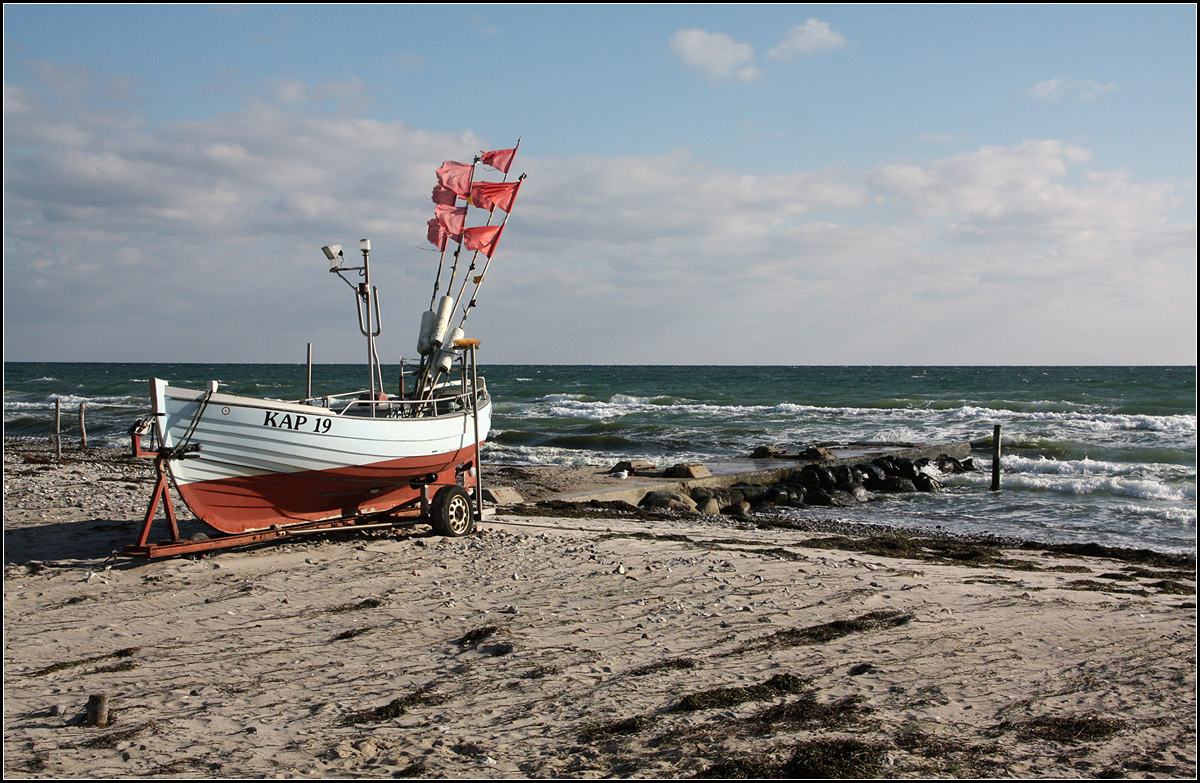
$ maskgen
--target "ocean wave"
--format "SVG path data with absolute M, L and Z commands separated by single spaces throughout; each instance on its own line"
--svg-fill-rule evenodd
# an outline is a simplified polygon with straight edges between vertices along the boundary
M 1001 485 L 1004 490 L 1018 490 L 1070 495 L 1074 496 L 1099 495 L 1176 503 L 1194 502 L 1196 498 L 1196 485 L 1182 485 L 1167 483 L 1153 478 L 1087 473 L 1023 473 L 1005 469 L 1002 474 Z M 978 474 L 962 474 L 947 479 L 946 484 L 986 486 L 990 481 L 990 475 Z
M 543 446 L 519 446 L 495 445 L 488 448 L 487 461 L 502 464 L 551 465 L 576 466 L 593 465 L 603 463 L 595 455 L 577 450 Z M 630 458 L 642 458 L 636 454 Z
M 545 402 L 568 402 L 584 400 L 588 396 L 580 393 L 554 393 L 542 396 L 539 400 Z
M 956 412 L 959 418 L 984 419 L 1004 418 L 1015 422 L 1043 422 L 1064 423 L 1096 431 L 1132 431 L 1141 430 L 1155 432 L 1196 433 L 1196 416 L 1181 414 L 1158 416 L 1143 414 L 1119 414 L 1072 412 L 1029 412 L 1007 411 L 975 406 L 964 406 Z
M 63 395 L 52 395 L 41 400 L 4 400 L 4 411 L 45 411 L 54 409 L 56 400 L 60 401 L 61 407 L 76 406 L 81 403 L 91 406 L 132 407 L 144 407 L 147 401 L 140 397 L 128 396 L 97 396 L 93 397 L 67 394 Z
M 1159 522 L 1166 522 L 1186 527 L 1190 526 L 1194 528 L 1197 521 L 1197 510 L 1195 506 L 1153 506 L 1131 505 L 1128 510 L 1143 520 L 1145 525 L 1153 525 Z
M 1004 456 L 1001 461 L 1002 467 L 1007 470 L 1013 470 L 1024 473 L 1066 475 L 1101 474 L 1127 474 L 1140 470 L 1142 466 L 1130 463 L 1117 463 L 1087 458 L 1072 460 L 1049 459 L 1044 457 L 1033 458 L 1014 456 Z

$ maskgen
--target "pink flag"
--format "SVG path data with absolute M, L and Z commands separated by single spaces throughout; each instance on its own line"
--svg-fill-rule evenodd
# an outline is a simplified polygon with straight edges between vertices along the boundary
M 471 203 L 478 207 L 489 211 L 498 208 L 507 213 L 511 212 L 513 202 L 522 181 L 510 183 L 503 183 L 481 182 L 473 183 L 471 193 Z
M 482 152 L 480 156 L 480 162 L 491 167 L 499 170 L 506 174 L 509 172 L 513 159 L 517 150 L 513 149 L 497 150 L 486 152 Z
M 450 161 L 445 161 L 437 171 L 437 176 L 439 184 L 449 189 L 458 196 L 465 199 L 469 197 L 473 170 L 473 165 Z
M 428 241 L 442 251 L 446 250 L 448 239 L 449 238 L 445 229 L 437 218 L 431 218 L 428 222 L 428 230 L 427 237 Z
M 439 184 L 434 186 L 431 198 L 435 204 L 453 206 L 456 202 L 457 197 L 454 191 L 447 187 Z
M 467 249 L 481 252 L 490 259 L 493 255 L 500 235 L 503 229 L 503 225 L 499 226 L 483 226 L 467 228 L 463 230 L 463 244 Z
M 462 233 L 467 210 L 467 206 L 455 207 L 438 204 L 435 208 L 435 215 L 451 239 L 458 241 Z

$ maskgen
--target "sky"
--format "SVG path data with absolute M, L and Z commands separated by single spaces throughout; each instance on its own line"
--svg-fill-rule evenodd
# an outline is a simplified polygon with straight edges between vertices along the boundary
M 438 166 L 520 144 L 509 178 L 526 175 L 466 325 L 484 364 L 1071 365 L 1196 364 L 1196 7 L 1192 5 L 4 5 L 4 357 L 6 361 L 302 362 L 357 363 L 367 357 L 352 291 L 330 273 L 321 246 L 339 242 L 358 264 L 357 240 L 368 237 L 383 321 L 378 350 L 384 363 L 415 359 L 421 315 L 430 305 L 440 255 L 426 239 Z M 475 179 L 497 182 L 505 175 L 480 165 Z M 466 224 L 482 225 L 487 213 L 473 208 Z

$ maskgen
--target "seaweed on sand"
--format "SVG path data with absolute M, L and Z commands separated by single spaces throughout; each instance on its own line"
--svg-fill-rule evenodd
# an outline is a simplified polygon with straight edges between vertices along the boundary
M 352 712 L 342 718 L 340 725 L 347 726 L 369 723 L 380 723 L 404 715 L 411 707 L 440 704 L 446 701 L 449 697 L 431 692 L 436 686 L 431 683 L 418 689 L 410 694 L 394 699 L 387 704 L 379 707 Z
M 608 739 L 613 737 L 637 733 L 655 722 L 656 717 L 652 715 L 641 715 L 609 722 L 586 725 L 579 733 L 580 741 L 588 743 Z
M 486 625 L 468 632 L 458 639 L 454 640 L 455 644 L 462 648 L 473 646 L 497 633 L 501 628 L 496 625 Z
M 885 755 L 885 747 L 850 738 L 819 738 L 795 744 L 790 758 L 780 764 L 760 758 L 740 759 L 725 759 L 700 772 L 697 778 L 720 778 L 867 779 L 878 777 Z
M 693 658 L 687 657 L 680 657 L 661 661 L 634 668 L 627 673 L 631 676 L 645 676 L 659 671 L 691 669 L 699 665 L 699 661 Z
M 712 689 L 687 695 L 673 705 L 663 710 L 661 714 L 689 712 L 724 707 L 731 707 L 749 701 L 758 701 L 801 691 L 810 687 L 810 680 L 790 674 L 777 674 L 762 683 L 748 686 Z M 589 724 L 581 730 L 579 736 L 581 741 L 589 742 L 612 737 L 637 733 L 653 725 L 660 717 L 655 714 L 645 714 L 598 724 Z
M 809 688 L 812 680 L 787 673 L 774 675 L 764 683 L 747 686 L 713 689 L 687 695 L 674 705 L 668 708 L 667 712 L 689 712 L 721 707 L 730 707 L 749 701 L 759 701 L 779 695 L 796 693 Z
M 1006 721 L 992 728 L 990 733 L 997 734 L 1015 731 L 1020 739 L 1025 740 L 1041 739 L 1063 743 L 1085 742 L 1105 739 L 1124 729 L 1126 725 L 1125 721 L 1091 713 L 1075 716 L 1059 716 L 1045 715 L 1025 720 L 1012 722 Z
M 148 729 L 156 728 L 157 724 L 152 721 L 141 725 L 116 731 L 108 732 L 78 745 L 83 748 L 112 748 L 121 743 L 132 739 Z M 110 713 L 110 725 L 112 721 L 112 713 Z
M 330 613 L 340 613 L 367 609 L 376 608 L 382 605 L 382 600 L 375 598 L 368 598 L 359 602 L 344 604 L 325 610 Z
M 898 610 L 880 610 L 846 620 L 838 620 L 827 623 L 801 628 L 785 629 L 774 634 L 745 642 L 732 654 L 738 654 L 749 651 L 821 644 L 855 633 L 892 628 L 905 624 L 912 619 L 912 615 Z
M 817 724 L 824 727 L 841 725 L 854 722 L 871 710 L 865 704 L 865 699 L 859 695 L 851 695 L 831 702 L 821 702 L 813 698 L 802 698 L 795 701 L 786 702 L 766 708 L 750 717 L 750 722 L 757 724 L 764 730 L 771 730 L 780 724 L 797 725 Z
M 131 647 L 104 654 L 74 661 L 62 662 L 48 666 L 30 673 L 30 676 L 41 676 L 68 668 L 86 665 L 114 658 L 127 658 L 136 654 L 140 648 L 136 647 Z M 109 669 L 115 671 L 120 669 Z

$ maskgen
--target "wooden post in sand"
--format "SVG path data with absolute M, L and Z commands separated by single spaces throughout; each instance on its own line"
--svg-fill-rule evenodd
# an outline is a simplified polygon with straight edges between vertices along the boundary
M 991 491 L 999 491 L 1000 487 L 1000 469 L 1001 447 L 1001 426 L 998 424 L 994 426 L 993 441 L 992 472 Z
M 61 461 L 62 454 L 61 443 L 61 398 L 56 397 L 55 402 L 55 433 L 54 438 L 55 442 L 57 459 Z
M 81 434 L 81 444 L 82 448 L 86 449 L 88 445 L 85 420 L 85 402 L 81 400 L 79 407 L 79 423 Z
M 104 693 L 90 695 L 86 707 L 86 724 L 90 726 L 102 727 L 107 725 L 108 721 L 108 695 Z

